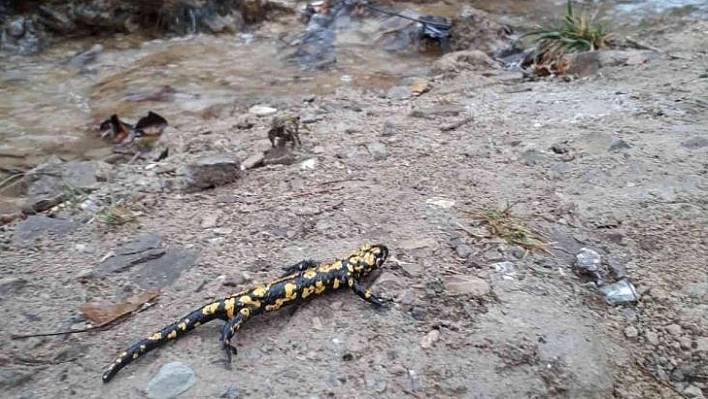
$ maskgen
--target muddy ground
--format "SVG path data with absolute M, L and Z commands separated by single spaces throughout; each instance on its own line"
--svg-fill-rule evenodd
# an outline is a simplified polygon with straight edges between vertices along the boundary
M 232 397 L 643 398 L 699 398 L 708 393 L 708 284 L 706 273 L 708 218 L 708 110 L 705 45 L 708 23 L 675 19 L 641 34 L 642 40 L 668 52 L 642 64 L 603 68 L 591 78 L 524 81 L 517 74 L 497 70 L 469 71 L 433 83 L 432 90 L 409 100 L 391 100 L 369 91 L 341 87 L 335 94 L 306 98 L 296 95 L 278 107 L 316 116 L 302 136 L 301 162 L 312 158 L 315 162 L 250 169 L 235 183 L 192 194 L 147 193 L 130 207 L 139 214 L 135 223 L 111 227 L 97 221 L 68 227 L 65 235 L 46 234 L 29 244 L 18 237 L 23 220 L 2 227 L 2 272 L 0 384 L 7 398 L 145 398 L 151 380 L 164 364 L 178 361 L 192 370 L 196 381 L 181 397 Z M 222 322 L 213 322 L 131 364 L 106 385 L 101 382 L 102 369 L 125 347 L 212 299 L 279 275 L 280 267 L 307 258 L 327 260 L 347 253 L 366 241 L 387 244 L 393 253 L 372 290 L 396 298 L 392 309 L 380 312 L 348 291 L 318 298 L 296 310 L 252 319 L 236 337 L 238 352 L 229 371 L 224 365 L 219 340 Z M 181 273 L 164 266 L 177 279 L 165 283 L 155 305 L 105 330 L 63 336 L 12 340 L 10 334 L 85 328 L 79 306 L 92 301 L 119 302 L 148 288 L 142 281 L 149 271 L 138 267 L 103 277 L 92 276 L 105 254 L 145 233 L 159 233 L 163 247 L 180 248 Z M 210 120 L 195 116 L 168 131 L 184 152 L 235 151 L 251 155 L 268 148 L 266 119 L 257 119 L 253 129 L 237 128 L 248 108 L 239 103 Z M 507 205 L 553 239 L 552 253 L 525 253 L 495 237 L 478 238 L 471 212 Z M 598 293 L 593 283 L 576 275 L 571 266 L 582 247 L 594 249 L 617 270 L 623 268 L 642 296 L 637 304 L 610 306 Z M 443 283 L 452 275 L 471 276 L 471 293 L 458 295 Z M 440 130 L 469 116 L 475 119 L 457 129 Z M 159 387 L 152 387 L 151 397 L 160 397 Z M 430 345 L 423 339 L 439 335 Z

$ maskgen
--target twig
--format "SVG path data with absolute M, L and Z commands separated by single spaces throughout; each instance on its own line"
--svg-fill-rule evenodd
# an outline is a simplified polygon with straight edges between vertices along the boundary
M 635 362 L 643 372 L 650 376 L 653 379 L 660 384 L 668 388 L 683 398 L 688 399 L 688 397 L 669 383 L 664 381 L 660 379 L 655 375 L 645 366 L 639 360 L 635 358 Z
M 625 38 L 628 43 L 636 47 L 634 48 L 653 51 L 661 53 L 664 53 L 664 51 L 656 47 L 646 44 L 640 42 L 628 36 Z
M 337 187 L 329 189 L 317 190 L 316 190 L 292 195 L 291 198 L 296 198 L 307 197 L 312 195 L 321 194 L 326 194 L 330 193 L 334 191 L 338 191 L 344 189 L 344 187 Z
M 82 329 L 74 330 L 62 331 L 50 333 L 26 334 L 11 334 L 10 338 L 14 340 L 19 339 L 25 339 L 35 337 L 42 337 L 64 335 L 79 333 L 83 333 L 93 331 L 106 329 L 108 327 L 133 315 L 141 312 L 155 305 L 155 303 L 146 303 L 139 309 L 133 312 L 124 314 L 112 320 L 102 324 Z
M 470 116 L 463 119 L 450 125 L 442 127 L 439 129 L 443 132 L 451 131 L 463 126 L 464 125 L 473 121 L 474 121 L 474 117 Z
M 8 177 L 0 182 L 0 188 L 1 186 L 0 192 L 1 192 L 17 184 L 19 181 L 8 185 L 7 187 L 1 187 L 4 185 L 14 179 L 20 177 L 20 178 L 24 176 L 24 173 L 18 173 L 20 174 L 15 174 Z

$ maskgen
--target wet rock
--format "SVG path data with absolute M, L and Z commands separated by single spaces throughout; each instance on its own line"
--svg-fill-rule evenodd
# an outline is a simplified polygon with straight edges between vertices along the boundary
M 285 51 L 285 60 L 293 60 L 306 69 L 316 69 L 323 70 L 328 68 L 335 64 L 337 60 L 336 49 L 336 33 L 332 30 L 324 26 L 326 22 L 320 21 L 321 14 L 316 14 L 311 20 L 304 35 L 297 45 L 294 51 Z
M 386 146 L 382 143 L 378 142 L 374 142 L 367 144 L 367 149 L 374 159 L 380 161 L 386 159 L 388 155 Z
M 688 387 L 683 390 L 684 395 L 689 398 L 702 399 L 706 398 L 703 394 L 702 390 L 698 387 L 694 385 L 689 385 Z
M 465 5 L 458 16 L 452 20 L 453 27 L 450 44 L 452 49 L 456 51 L 469 50 L 478 50 L 489 55 L 499 54 L 503 50 L 509 47 L 510 43 L 509 36 L 510 30 L 493 19 L 492 15 L 484 11 Z
M 147 397 L 151 399 L 169 399 L 174 398 L 188 390 L 196 384 L 196 376 L 192 369 L 185 365 L 179 362 L 173 362 L 163 365 L 156 375 L 148 382 L 146 390 Z
M 241 168 L 239 159 L 235 154 L 227 153 L 223 153 L 215 155 L 204 157 L 191 164 L 179 167 L 176 172 L 177 178 L 175 185 L 179 190 L 186 192 L 195 192 L 224 185 L 235 181 L 241 177 Z
M 256 116 L 263 117 L 272 115 L 276 114 L 278 109 L 263 105 L 254 105 L 249 109 L 249 113 L 255 114 Z
M 21 289 L 27 284 L 27 280 L 22 278 L 14 277 L 8 277 L 0 279 L 0 299 L 6 295 L 10 293 Z
M 65 237 L 75 230 L 79 226 L 74 221 L 48 217 L 44 215 L 32 215 L 19 224 L 13 236 L 13 243 L 18 246 L 26 246 L 31 245 L 34 240 L 48 233 L 60 237 Z
M 499 69 L 501 65 L 482 51 L 475 50 L 469 51 L 458 51 L 446 54 L 442 57 L 433 63 L 433 72 L 436 74 L 441 74 L 449 77 L 458 74 L 463 71 L 467 70 L 472 71 L 483 71 L 491 69 Z
M 87 50 L 83 51 L 72 57 L 68 64 L 74 67 L 83 69 L 85 67 L 89 64 L 94 62 L 103 51 L 104 47 L 100 44 L 96 44 Z
M 474 297 L 480 297 L 490 293 L 491 289 L 488 283 L 482 279 L 478 277 L 470 275 L 454 275 L 445 278 L 445 289 L 448 294 L 452 296 L 463 295 L 470 295 Z
M 226 399 L 239 399 L 242 397 L 241 390 L 238 388 L 234 386 L 230 386 L 226 388 L 226 390 L 218 397 Z
M 0 368 L 0 388 L 13 388 L 24 384 L 28 382 L 31 378 L 33 374 L 30 373 L 8 368 Z
M 697 149 L 701 148 L 708 147 L 708 136 L 696 136 L 694 137 L 689 139 L 681 143 L 681 146 L 685 147 L 689 149 Z

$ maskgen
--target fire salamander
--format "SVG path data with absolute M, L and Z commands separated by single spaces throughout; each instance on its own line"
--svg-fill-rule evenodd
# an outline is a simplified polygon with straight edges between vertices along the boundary
M 108 382 L 125 366 L 152 350 L 180 337 L 199 326 L 215 319 L 220 319 L 226 321 L 221 334 L 222 346 L 230 363 L 232 354 L 236 355 L 236 348 L 231 345 L 231 339 L 247 320 L 257 315 L 278 310 L 283 307 L 298 304 L 324 293 L 346 287 L 351 289 L 364 300 L 378 306 L 385 306 L 393 299 L 378 297 L 364 287 L 360 280 L 382 265 L 388 257 L 388 248 L 383 245 L 371 245 L 367 244 L 342 259 L 329 263 L 323 264 L 310 260 L 305 260 L 282 269 L 286 272 L 278 279 L 263 285 L 259 285 L 215 301 L 193 311 L 178 321 L 167 326 L 134 344 L 116 358 L 107 368 L 102 377 L 104 383 Z

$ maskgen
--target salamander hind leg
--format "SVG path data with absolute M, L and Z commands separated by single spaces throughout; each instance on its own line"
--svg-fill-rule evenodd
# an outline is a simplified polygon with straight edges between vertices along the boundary
M 227 321 L 223 328 L 221 336 L 222 347 L 226 354 L 227 365 L 231 363 L 232 355 L 237 355 L 237 348 L 231 345 L 231 340 L 236 333 L 250 317 L 250 308 L 244 308 L 232 318 Z
M 394 300 L 390 298 L 381 297 L 374 295 L 371 291 L 367 289 L 357 280 L 353 280 L 353 284 L 351 286 L 352 290 L 360 297 L 364 300 L 372 304 L 379 306 L 389 306 Z

